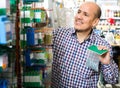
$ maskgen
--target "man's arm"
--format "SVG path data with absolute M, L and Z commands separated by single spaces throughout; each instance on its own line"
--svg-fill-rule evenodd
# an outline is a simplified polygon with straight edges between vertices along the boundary
M 103 75 L 105 81 L 110 84 L 114 84 L 117 83 L 118 79 L 118 76 L 119 72 L 117 64 L 115 63 L 112 57 L 113 57 L 112 47 L 110 45 L 109 47 L 103 46 L 98 46 L 98 49 L 103 50 L 108 50 L 108 52 L 100 56 L 101 67 L 101 71 Z
M 117 83 L 118 79 L 118 76 L 119 72 L 117 64 L 115 63 L 113 59 L 111 59 L 110 63 L 105 65 L 106 64 L 102 64 L 101 66 L 101 70 L 105 81 L 110 84 L 114 84 Z

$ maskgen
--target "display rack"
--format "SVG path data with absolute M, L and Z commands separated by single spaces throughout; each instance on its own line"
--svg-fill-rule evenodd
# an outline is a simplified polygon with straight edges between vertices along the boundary
M 3 61 L 4 64 L 2 68 L 0 70 L 0 88 L 10 88 L 11 87 L 12 88 L 17 86 L 17 80 L 16 82 L 17 77 L 16 79 L 15 68 L 15 61 L 14 63 L 15 59 L 15 47 L 10 47 L 7 45 L 0 45 L 1 52 L 0 57 L 0 59 L 4 58 L 4 63 Z
M 0 88 L 10 88 L 17 87 L 16 75 L 15 70 L 15 48 L 13 44 L 12 46 L 13 39 L 13 35 L 12 35 L 14 28 L 12 27 L 12 23 L 10 18 L 9 20 L 9 15 L 13 15 L 10 13 L 11 9 L 11 5 L 10 1 L 12 0 L 1 0 L 0 11 L 0 26 L 1 24 L 0 33 L 1 33 L 0 36 L 1 34 L 0 41 Z
M 23 65 L 22 64 L 23 75 L 23 79 L 22 86 L 26 88 L 45 88 L 45 87 L 50 85 L 50 79 L 48 79 L 51 70 L 52 48 L 52 28 L 48 28 L 47 26 L 48 22 L 48 16 L 46 10 L 43 5 L 44 0 L 23 0 L 23 2 L 20 8 L 20 23 L 21 27 L 20 38 L 20 46 L 21 54 L 23 61 L 22 59 Z M 49 80 L 46 80 L 47 79 Z

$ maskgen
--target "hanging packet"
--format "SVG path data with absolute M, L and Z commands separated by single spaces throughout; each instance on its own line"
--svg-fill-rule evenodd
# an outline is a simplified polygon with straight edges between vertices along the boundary
M 99 55 L 102 55 L 108 51 L 106 50 L 99 50 L 96 45 L 92 45 L 88 47 L 87 52 L 88 55 L 87 56 L 86 66 L 92 69 L 93 69 L 93 70 L 98 72 L 99 68 Z

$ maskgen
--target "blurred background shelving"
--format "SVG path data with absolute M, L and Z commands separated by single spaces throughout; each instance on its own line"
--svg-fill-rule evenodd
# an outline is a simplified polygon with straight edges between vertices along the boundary
M 9 88 L 30 88 L 31 84 L 33 85 L 32 88 L 38 87 L 39 88 L 50 88 L 51 67 L 52 63 L 52 59 L 53 55 L 52 50 L 52 30 L 57 28 L 60 27 L 73 27 L 74 17 L 80 4 L 83 2 L 87 1 L 91 1 L 95 2 L 100 5 L 100 6 L 102 10 L 102 15 L 100 20 L 98 26 L 95 27 L 94 30 L 97 34 L 104 38 L 112 45 L 114 58 L 115 61 L 118 65 L 120 69 L 120 0 L 1 0 L 0 3 L 0 26 L 1 24 L 0 31 L 0 64 L 0 88 L 1 88 L 5 86 Z

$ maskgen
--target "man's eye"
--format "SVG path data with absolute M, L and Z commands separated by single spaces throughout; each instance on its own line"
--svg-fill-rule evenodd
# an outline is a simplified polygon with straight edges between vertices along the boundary
M 76 12 L 79 13 L 80 13 L 80 11 Z
M 84 13 L 85 16 L 90 16 L 86 13 Z
M 81 13 L 81 10 L 78 10 L 77 13 Z

